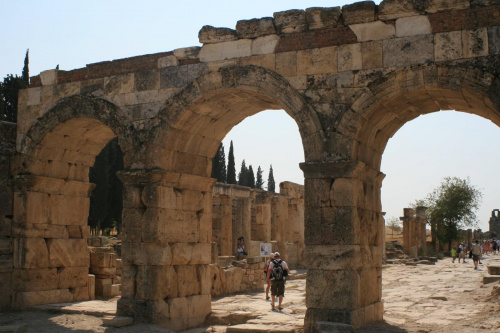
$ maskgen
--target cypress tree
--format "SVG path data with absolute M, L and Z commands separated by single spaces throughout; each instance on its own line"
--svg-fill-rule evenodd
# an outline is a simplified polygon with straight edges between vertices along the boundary
M 268 178 L 268 183 L 267 190 L 271 192 L 275 193 L 275 182 L 274 178 L 272 165 L 271 164 Z
M 230 147 L 228 157 L 227 176 L 226 180 L 228 184 L 237 184 L 236 177 L 235 163 L 234 156 L 233 143 L 231 140 Z
M 245 160 L 242 161 L 242 162 L 240 171 L 238 175 L 238 184 L 244 186 L 248 186 L 248 170 L 245 163 Z
M 212 171 L 211 176 L 212 178 L 216 178 L 218 182 L 225 183 L 226 181 L 226 165 L 224 149 L 222 142 L 221 142 L 217 152 L 215 156 L 213 157 L 212 162 Z
M 30 79 L 29 74 L 29 49 L 27 49 L 24 62 L 24 66 L 22 72 L 22 76 L 23 80 L 28 87 Z
M 250 188 L 255 188 L 255 178 L 253 169 L 251 165 L 249 165 L 247 172 L 247 186 L 252 187 Z
M 257 175 L 256 179 L 255 188 L 262 189 L 263 189 L 263 184 L 264 184 L 262 176 L 263 171 L 262 171 L 260 166 L 258 166 Z

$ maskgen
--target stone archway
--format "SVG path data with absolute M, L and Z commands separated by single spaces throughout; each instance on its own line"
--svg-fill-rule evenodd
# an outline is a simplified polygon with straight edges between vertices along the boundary
M 87 242 L 90 232 L 87 222 L 90 194 L 94 186 L 88 181 L 89 169 L 94 163 L 95 157 L 111 139 L 118 136 L 126 151 L 131 147 L 132 137 L 126 134 L 125 119 L 120 110 L 110 103 L 99 99 L 84 97 L 72 97 L 59 102 L 32 126 L 21 144 L 21 153 L 15 157 L 14 162 L 17 166 L 14 176 L 14 210 L 12 230 L 14 266 L 12 274 L 13 287 L 13 308 L 22 309 L 39 304 L 80 301 L 89 299 L 88 281 L 89 265 Z
M 237 124 L 247 117 L 267 109 L 284 109 L 297 122 L 304 144 L 306 159 L 319 158 L 321 152 L 321 133 L 317 132 L 318 121 L 303 99 L 283 78 L 263 68 L 250 66 L 246 67 L 227 67 L 196 79 L 166 103 L 158 115 L 159 123 L 141 138 L 146 145 L 143 161 L 153 170 L 131 171 L 120 173 L 125 186 L 126 199 L 123 222 L 122 248 L 130 256 L 124 256 L 123 279 L 131 282 L 123 285 L 122 296 L 118 305 L 119 313 L 150 321 L 177 330 L 200 325 L 210 311 L 210 265 L 211 233 L 212 187 L 216 180 L 211 178 L 211 160 L 225 135 Z

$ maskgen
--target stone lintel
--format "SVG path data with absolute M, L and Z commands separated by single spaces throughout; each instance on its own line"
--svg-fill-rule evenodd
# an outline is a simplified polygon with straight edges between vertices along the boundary
M 186 189 L 204 191 L 210 191 L 216 181 L 216 179 L 194 175 L 175 172 L 157 169 L 153 170 L 144 170 L 122 171 L 117 173 L 118 178 L 125 184 L 130 184 L 138 186 L 143 186 L 151 184 L 159 184 L 163 186 L 172 187 L 180 189 Z
M 372 169 L 362 162 L 353 160 L 348 161 L 328 161 L 324 162 L 322 161 L 304 162 L 299 165 L 304 174 L 305 179 L 324 179 L 347 178 L 358 178 L 370 182 L 380 184 L 385 177 L 385 174 L 376 170 Z

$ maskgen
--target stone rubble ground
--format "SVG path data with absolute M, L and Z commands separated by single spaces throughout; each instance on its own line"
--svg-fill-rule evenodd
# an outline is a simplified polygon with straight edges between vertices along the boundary
M 472 260 L 468 260 L 466 264 L 456 262 L 452 263 L 450 258 L 446 258 L 433 265 L 419 265 L 415 266 L 397 265 L 383 266 L 383 298 L 385 305 L 384 322 L 373 324 L 355 331 L 359 333 L 384 332 L 443 332 L 489 332 L 500 331 L 500 296 L 492 296 L 493 288 L 500 286 L 499 282 L 483 285 L 483 277 L 488 276 L 487 265 L 500 265 L 500 255 L 483 257 L 483 263 L 477 271 L 472 268 Z M 212 300 L 212 313 L 205 327 L 188 330 L 182 333 L 223 332 L 302 332 L 305 313 L 305 279 L 288 280 L 283 312 L 272 311 L 270 302 L 266 300 L 263 292 L 229 296 Z M 73 331 L 110 333 L 117 332 L 129 333 L 136 332 L 171 333 L 169 329 L 163 329 L 150 324 L 139 324 L 118 328 L 102 326 L 102 319 L 95 314 L 101 309 L 107 314 L 114 305 L 115 299 L 110 301 L 94 302 L 84 302 L 72 305 L 65 304 L 57 306 L 53 305 L 36 311 L 0 313 L 0 326 L 27 325 L 27 332 L 53 333 Z M 70 311 L 77 313 L 66 313 Z

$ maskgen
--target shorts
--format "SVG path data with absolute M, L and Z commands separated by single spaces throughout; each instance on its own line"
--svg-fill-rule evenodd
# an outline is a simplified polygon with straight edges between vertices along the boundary
M 271 280 L 271 295 L 276 296 L 284 296 L 285 288 L 285 280 L 275 281 L 277 280 Z
M 481 256 L 474 254 L 473 255 L 473 261 L 479 261 L 479 257 Z
M 462 252 L 459 254 L 459 258 L 465 258 L 465 254 L 466 253 Z

